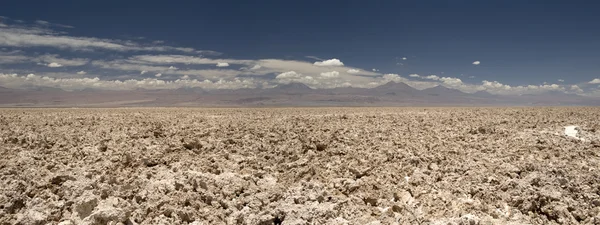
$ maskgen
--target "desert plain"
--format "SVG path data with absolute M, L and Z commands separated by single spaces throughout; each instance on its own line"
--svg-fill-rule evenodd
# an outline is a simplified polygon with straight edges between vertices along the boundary
M 0 109 L 0 224 L 262 224 L 445 224 L 600 224 L 600 108 L 568 107 L 467 108 L 248 108 L 228 109 L 206 108 L 10 109 Z M 565 136 L 565 126 L 577 126 L 575 136 Z

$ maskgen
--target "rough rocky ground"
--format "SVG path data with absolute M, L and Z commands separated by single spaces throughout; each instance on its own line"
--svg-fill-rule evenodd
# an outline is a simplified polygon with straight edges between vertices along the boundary
M 600 110 L 596 108 L 296 108 L 292 109 L 1 109 L 0 115 L 0 224 L 326 224 L 600 224 Z M 580 138 L 566 137 L 563 132 L 566 125 L 579 125 Z

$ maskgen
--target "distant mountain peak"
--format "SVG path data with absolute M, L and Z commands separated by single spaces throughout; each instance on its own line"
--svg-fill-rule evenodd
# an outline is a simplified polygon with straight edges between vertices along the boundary
M 482 91 L 478 91 L 473 93 L 473 95 L 480 97 L 495 97 L 496 95 L 490 93 L 490 92 L 483 90 Z
M 400 82 L 390 81 L 382 85 L 376 87 L 376 88 L 383 89 L 395 89 L 402 88 L 415 89 L 413 88 L 407 84 L 403 82 Z
M 285 84 L 280 84 L 275 87 L 275 89 L 283 89 L 287 90 L 291 89 L 296 90 L 311 90 L 313 89 L 303 83 L 295 82 L 291 82 L 293 83 Z
M 429 95 L 460 95 L 467 94 L 457 89 L 449 88 L 442 85 L 438 85 L 430 88 L 424 89 L 421 91 Z

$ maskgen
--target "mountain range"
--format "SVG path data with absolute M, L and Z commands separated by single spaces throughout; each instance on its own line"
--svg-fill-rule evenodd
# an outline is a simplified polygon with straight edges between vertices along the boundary
M 265 89 L 224 89 L 206 90 L 197 87 L 193 88 L 166 89 L 154 90 L 139 89 L 133 90 L 112 90 L 86 89 L 75 91 L 66 91 L 58 88 L 46 87 L 31 87 L 23 89 L 15 89 L 0 87 L 0 107 L 150 107 L 157 106 L 180 107 L 196 106 L 211 107 L 250 107 L 273 106 L 485 106 L 568 105 L 587 105 L 600 106 L 600 98 L 596 98 L 558 92 L 548 92 L 541 94 L 513 96 L 507 96 L 495 95 L 485 91 L 480 91 L 473 93 L 468 93 L 442 86 L 437 86 L 421 90 L 416 89 L 402 82 L 389 82 L 378 87 L 370 88 L 341 87 L 330 89 L 313 89 L 303 83 L 292 83 L 279 85 L 273 88 Z

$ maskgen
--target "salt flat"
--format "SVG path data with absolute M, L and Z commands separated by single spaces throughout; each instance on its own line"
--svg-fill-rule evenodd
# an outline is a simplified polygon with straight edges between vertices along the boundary
M 596 108 L 541 108 L 306 108 L 214 109 L 169 108 L 91 109 L 0 109 L 0 224 L 311 224 L 591 224 L 600 222 L 600 110 Z M 566 126 L 578 126 L 577 139 L 564 134 Z

